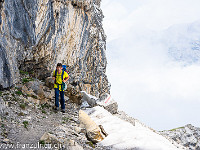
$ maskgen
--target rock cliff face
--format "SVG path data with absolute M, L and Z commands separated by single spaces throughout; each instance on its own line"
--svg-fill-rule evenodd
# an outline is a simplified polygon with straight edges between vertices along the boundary
M 175 129 L 168 131 L 164 131 L 160 132 L 161 134 L 170 138 L 180 144 L 186 147 L 187 149 L 192 150 L 200 150 L 200 128 L 192 126 L 193 125 L 190 124 L 186 125 L 186 126 Z
M 93 95 L 99 97 L 100 94 L 105 92 L 109 93 L 109 89 L 107 77 L 105 73 L 107 61 L 105 52 L 106 48 L 106 37 L 102 25 L 102 21 L 103 15 L 100 6 L 101 0 L 44 0 L 40 1 L 36 0 L 0 0 L 0 58 L 0 88 L 7 88 L 18 82 L 19 70 L 24 70 L 32 73 L 36 77 L 42 79 L 50 75 L 55 68 L 56 64 L 60 62 L 69 66 L 68 69 L 70 73 L 70 84 L 80 90 L 84 90 Z

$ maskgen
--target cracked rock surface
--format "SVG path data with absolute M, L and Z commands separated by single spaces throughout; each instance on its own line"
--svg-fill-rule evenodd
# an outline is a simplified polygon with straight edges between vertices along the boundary
M 109 93 L 109 86 L 107 77 L 105 73 L 107 64 L 106 53 L 106 37 L 102 25 L 103 14 L 100 6 L 101 0 L 44 0 L 40 1 L 36 0 L 5 0 L 0 2 L 0 89 L 8 88 L 19 82 L 19 70 L 31 72 L 36 78 L 43 79 L 51 75 L 57 63 L 60 62 L 67 65 L 70 73 L 70 78 L 69 83 L 76 88 L 87 92 L 98 97 L 105 92 Z

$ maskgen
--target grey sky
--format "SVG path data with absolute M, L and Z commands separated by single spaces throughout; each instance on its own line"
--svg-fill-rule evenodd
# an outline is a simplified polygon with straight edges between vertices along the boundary
M 111 92 L 112 96 L 119 104 L 120 109 L 124 110 L 130 115 L 140 120 L 154 129 L 161 130 L 174 128 L 185 125 L 190 123 L 200 127 L 200 120 L 197 114 L 200 114 L 200 110 L 198 106 L 200 106 L 200 67 L 199 63 L 186 66 L 179 62 L 173 61 L 168 55 L 168 47 L 164 43 L 173 37 L 168 36 L 173 35 L 176 30 L 178 35 L 183 31 L 173 25 L 181 25 L 181 27 L 192 23 L 200 19 L 200 0 L 114 0 L 102 0 L 102 6 L 103 12 L 105 16 L 103 24 L 107 35 L 107 51 L 108 63 L 107 74 L 112 85 Z M 174 28 L 171 30 L 167 30 L 170 28 Z M 174 44 L 176 45 L 177 40 Z

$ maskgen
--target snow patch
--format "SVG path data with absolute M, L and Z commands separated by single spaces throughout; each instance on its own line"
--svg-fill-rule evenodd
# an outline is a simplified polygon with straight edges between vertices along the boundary
M 85 110 L 85 111 L 97 125 L 102 125 L 105 130 L 108 134 L 108 136 L 101 142 L 97 144 L 99 144 L 105 146 L 113 146 L 113 148 L 118 149 L 132 149 L 137 148 L 135 149 L 152 150 L 175 150 L 184 149 L 184 148 L 176 143 L 173 143 L 164 137 L 156 133 L 152 130 L 146 127 L 138 121 L 136 119 L 135 126 L 130 123 L 119 118 L 115 116 L 114 116 L 103 108 L 99 106 L 95 106 L 97 107 L 90 108 Z M 177 146 L 174 145 L 176 144 Z

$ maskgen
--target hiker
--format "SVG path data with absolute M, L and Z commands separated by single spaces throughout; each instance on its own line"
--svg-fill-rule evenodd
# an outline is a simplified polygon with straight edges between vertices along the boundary
M 65 82 L 69 79 L 69 75 L 63 70 L 62 70 L 63 68 L 61 63 L 58 63 L 56 69 L 53 73 L 53 79 L 55 82 L 54 81 L 55 97 L 55 110 L 58 111 L 59 109 L 59 92 L 60 94 L 60 98 L 61 98 L 60 102 L 61 106 L 61 112 L 65 113 L 65 104 L 64 95 L 64 91 L 63 87 Z

